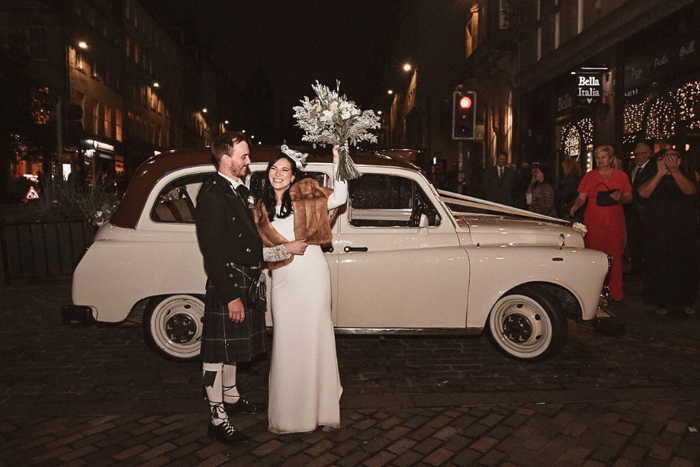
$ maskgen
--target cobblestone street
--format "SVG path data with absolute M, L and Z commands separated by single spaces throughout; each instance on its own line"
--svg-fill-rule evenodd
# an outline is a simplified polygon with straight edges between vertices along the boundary
M 200 364 L 168 363 L 147 350 L 139 323 L 129 323 L 117 326 L 60 324 L 60 306 L 70 302 L 70 280 L 59 278 L 1 287 L 2 346 L 0 382 L 0 465 L 248 465 L 442 465 L 698 465 L 700 453 L 700 340 L 693 339 L 698 319 L 668 321 L 658 326 L 632 297 L 616 310 L 621 317 L 639 315 L 624 337 L 607 337 L 593 331 L 590 325 L 570 322 L 570 339 L 562 354 L 550 361 L 534 365 L 513 361 L 498 353 L 485 338 L 389 337 L 337 337 L 338 355 L 344 391 L 341 430 L 284 436 L 268 433 L 266 414 L 239 416 L 234 424 L 252 439 L 247 445 L 233 449 L 206 438 L 207 406 L 202 396 Z M 251 400 L 266 401 L 269 360 L 263 359 L 241 367 L 239 384 Z

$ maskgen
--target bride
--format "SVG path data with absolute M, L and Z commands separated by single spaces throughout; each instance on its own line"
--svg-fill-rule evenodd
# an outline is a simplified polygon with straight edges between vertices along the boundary
M 311 432 L 319 426 L 329 429 L 340 427 L 340 410 L 339 403 L 342 393 L 337 362 L 333 324 L 331 316 L 331 287 L 329 267 L 320 246 L 332 242 L 330 212 L 343 205 L 347 199 L 347 181 L 335 181 L 335 191 L 322 187 L 312 177 L 297 181 L 306 156 L 282 145 L 282 152 L 271 159 L 267 168 L 263 195 L 257 203 L 255 213 L 256 225 L 266 247 L 278 247 L 285 260 L 266 264 L 272 271 L 270 298 L 274 324 L 269 389 L 268 430 L 275 433 Z M 280 245 L 297 240 L 307 243 L 300 255 L 289 255 Z M 334 171 L 337 167 L 339 153 L 337 145 L 333 149 Z

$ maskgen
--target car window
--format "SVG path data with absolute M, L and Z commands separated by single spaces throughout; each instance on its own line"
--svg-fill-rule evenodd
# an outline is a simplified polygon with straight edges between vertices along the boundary
M 263 183 L 265 175 L 265 170 L 255 172 L 251 175 L 250 188 L 252 194 L 257 201 L 262 195 Z M 317 180 L 321 186 L 329 188 L 331 180 L 328 174 L 321 172 L 303 172 L 297 181 L 307 178 L 313 178 Z
M 440 217 L 434 206 L 418 184 L 414 181 L 404 177 L 379 174 L 365 174 L 360 178 L 349 182 L 349 221 L 351 225 L 361 227 L 417 227 L 423 214 L 427 216 L 429 226 L 436 226 L 440 224 Z
M 161 191 L 151 211 L 151 218 L 154 222 L 171 223 L 194 223 L 195 203 L 199 190 L 203 182 L 211 176 L 211 172 L 202 174 L 192 175 L 179 178 L 165 186 Z

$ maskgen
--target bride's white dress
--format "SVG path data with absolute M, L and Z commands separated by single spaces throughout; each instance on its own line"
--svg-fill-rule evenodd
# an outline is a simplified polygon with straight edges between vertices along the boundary
M 331 310 L 331 287 L 329 267 L 319 245 L 308 245 L 304 255 L 295 256 L 292 262 L 272 272 L 270 297 L 273 320 L 273 338 L 269 384 L 269 404 L 268 409 L 269 431 L 277 433 L 313 432 L 318 426 L 340 427 L 340 414 L 339 403 L 342 391 L 339 375 Z M 275 218 L 271 225 L 289 241 L 295 240 L 294 229 L 294 214 L 283 219 Z M 347 183 L 336 181 L 333 194 L 328 198 L 328 208 L 332 209 L 344 204 L 347 198 Z

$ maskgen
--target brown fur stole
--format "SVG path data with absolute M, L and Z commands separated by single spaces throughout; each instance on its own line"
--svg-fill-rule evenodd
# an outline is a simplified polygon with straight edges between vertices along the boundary
M 337 208 L 328 212 L 327 201 L 333 190 L 323 187 L 313 178 L 307 178 L 291 185 L 290 196 L 292 201 L 294 216 L 295 239 L 306 239 L 307 244 L 326 245 L 332 243 L 332 236 L 331 225 L 337 215 Z M 274 228 L 269 220 L 267 211 L 261 200 L 256 203 L 255 216 L 255 222 L 265 247 L 271 247 L 289 242 Z M 294 256 L 286 260 L 265 264 L 270 269 L 276 269 L 290 263 Z

